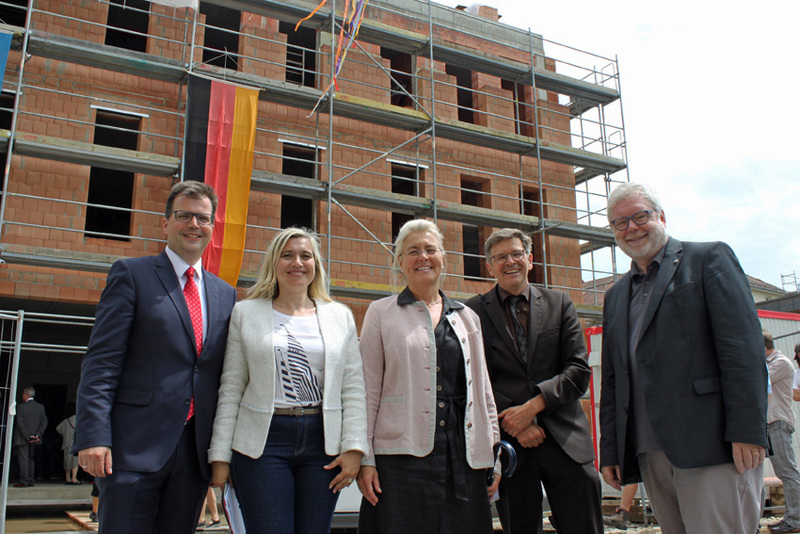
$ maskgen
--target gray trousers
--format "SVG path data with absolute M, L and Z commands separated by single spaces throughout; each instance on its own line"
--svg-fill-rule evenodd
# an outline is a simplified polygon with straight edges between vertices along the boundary
M 638 454 L 639 465 L 655 516 L 661 527 L 662 534 L 707 534 L 712 532 L 730 534 L 753 534 L 757 530 L 760 518 L 763 481 L 763 464 L 742 474 L 737 471 L 733 463 L 689 469 L 675 468 L 661 449 Z
M 14 446 L 13 450 L 15 452 L 19 467 L 19 473 L 20 483 L 21 483 L 27 486 L 34 486 L 35 470 L 35 465 L 34 461 L 35 457 L 35 444 L 25 443 L 26 444 Z
M 795 462 L 792 435 L 794 430 L 787 422 L 780 420 L 768 424 L 769 435 L 773 450 L 773 455 L 770 459 L 776 475 L 782 480 L 785 499 L 785 508 L 784 519 L 794 526 L 800 526 L 800 473 Z

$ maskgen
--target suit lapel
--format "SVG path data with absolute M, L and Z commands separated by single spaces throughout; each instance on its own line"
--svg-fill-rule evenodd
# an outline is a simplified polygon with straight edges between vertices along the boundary
M 529 317 L 527 342 L 527 358 L 529 368 L 533 362 L 538 335 L 534 337 L 533 333 L 538 333 L 542 331 L 543 313 L 542 294 L 535 286 L 529 286 L 530 290 Z
M 211 277 L 210 273 L 203 268 L 204 276 L 203 283 L 206 299 L 206 339 L 202 346 L 206 347 L 216 334 L 216 330 L 211 328 L 212 325 L 216 325 L 220 308 L 219 303 L 219 287 Z
M 163 252 L 155 257 L 154 268 L 156 274 L 160 280 L 173 303 L 179 315 L 181 322 L 193 348 L 197 352 L 193 327 L 190 314 L 188 309 L 180 282 L 176 274 L 173 266 L 165 252 Z
M 260 309 L 256 313 L 258 324 L 258 328 L 254 328 L 255 332 L 251 332 L 262 352 L 264 362 L 269 362 L 269 365 L 274 365 L 274 312 L 272 303 L 272 299 L 254 299 L 254 301 Z
M 326 302 L 315 301 L 317 318 L 321 336 L 323 341 L 326 372 L 324 374 L 324 386 L 325 390 L 330 391 L 332 387 L 331 381 L 336 373 L 334 371 L 335 362 L 340 354 L 338 343 L 347 332 L 340 331 L 341 325 L 334 317 L 328 318 L 329 310 L 332 311 L 330 306 Z
M 659 267 L 653 287 L 652 293 L 644 317 L 640 331 L 639 340 L 647 329 L 655 314 L 663 298 L 669 283 L 672 279 L 679 265 L 682 254 L 682 246 L 679 240 L 670 238 L 667 244 L 662 262 Z
M 617 343 L 617 353 L 621 356 L 623 368 L 628 370 L 629 350 L 628 342 L 629 340 L 629 313 L 631 290 L 631 275 L 629 271 L 615 284 L 614 301 L 607 304 L 617 312 L 608 317 L 607 331 L 606 336 L 613 332 Z
M 328 308 L 324 302 L 315 301 L 317 318 L 320 330 L 321 336 L 326 347 L 326 353 L 328 345 L 332 345 L 334 339 L 340 334 L 336 330 L 336 322 L 332 320 L 326 320 L 328 313 Z

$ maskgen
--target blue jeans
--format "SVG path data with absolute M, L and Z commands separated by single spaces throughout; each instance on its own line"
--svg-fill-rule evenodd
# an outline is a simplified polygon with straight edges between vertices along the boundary
M 266 446 L 261 457 L 256 460 L 234 451 L 231 466 L 232 481 L 240 504 L 244 521 L 248 534 L 268 533 L 273 534 L 329 534 L 334 510 L 338 497 L 328 486 L 340 469 L 326 470 L 322 468 L 335 458 L 324 453 L 323 423 L 321 415 L 291 416 L 281 415 L 272 417 Z

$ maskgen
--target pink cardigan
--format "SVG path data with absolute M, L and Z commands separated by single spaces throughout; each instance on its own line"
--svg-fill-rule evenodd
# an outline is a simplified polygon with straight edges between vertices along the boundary
M 421 457 L 432 452 L 436 420 L 436 358 L 435 329 L 425 305 L 420 302 L 399 307 L 396 295 L 375 301 L 369 306 L 362 328 L 360 347 L 365 378 L 367 409 L 367 437 L 371 452 L 361 462 L 365 465 L 375 465 L 375 454 L 405 454 Z M 492 445 L 500 439 L 496 408 L 486 366 L 479 317 L 470 308 L 460 307 L 448 316 L 461 344 L 467 380 L 467 404 L 464 425 L 468 464 L 474 469 L 494 467 Z

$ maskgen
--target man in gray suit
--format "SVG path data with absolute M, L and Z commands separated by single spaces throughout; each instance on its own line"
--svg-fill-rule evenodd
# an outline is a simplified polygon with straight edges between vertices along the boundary
M 580 404 L 580 398 L 586 390 L 591 376 L 582 329 L 573 304 L 566 293 L 532 286 L 527 279 L 533 264 L 530 237 L 519 230 L 509 228 L 492 232 L 484 247 L 488 270 L 499 282 L 488 293 L 471 298 L 467 303 L 480 317 L 488 369 L 501 423 L 502 438 L 514 446 L 518 459 L 517 473 L 501 480 L 498 511 L 505 534 L 542 532 L 542 483 L 545 488 L 553 515 L 551 520 L 560 534 L 587 534 L 603 532 L 599 478 L 593 463 L 595 457 L 587 419 Z
M 761 329 L 747 280 L 733 251 L 724 243 L 681 242 L 667 235 L 664 209 L 652 188 L 629 182 L 617 187 L 609 197 L 607 216 L 619 247 L 632 259 L 631 269 L 605 294 L 604 307 L 601 408 L 601 470 L 604 480 L 616 488 L 643 479 L 663 533 L 714 532 L 753 534 L 758 526 L 766 439 L 767 378 Z
M 33 487 L 35 475 L 35 446 L 41 443 L 41 438 L 48 422 L 43 405 L 34 400 L 35 390 L 31 385 L 23 390 L 22 403 L 17 405 L 14 423 L 13 447 L 19 466 L 20 482 L 13 486 L 18 487 Z

